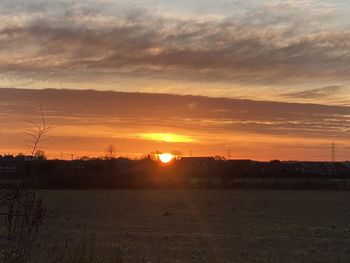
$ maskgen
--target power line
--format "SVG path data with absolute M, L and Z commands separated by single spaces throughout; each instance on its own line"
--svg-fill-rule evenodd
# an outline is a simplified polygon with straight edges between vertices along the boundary
M 334 143 L 332 143 L 331 148 L 331 162 L 336 162 L 336 144 Z
M 227 154 L 228 158 L 226 159 L 230 160 L 231 158 L 231 151 L 230 147 L 227 151 L 228 156 Z

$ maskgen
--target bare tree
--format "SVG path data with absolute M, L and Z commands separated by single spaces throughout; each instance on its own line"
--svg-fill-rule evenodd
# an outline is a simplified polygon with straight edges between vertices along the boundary
M 226 160 L 225 156 L 217 155 L 215 155 L 214 158 L 215 160 L 220 161 L 225 161 Z
M 145 159 L 149 159 L 151 160 L 158 161 L 159 159 L 159 155 L 163 154 L 162 153 L 162 152 L 158 150 L 153 152 L 152 152 L 148 154 L 147 154 Z
M 39 149 L 42 143 L 46 141 L 50 138 L 48 134 L 54 127 L 50 125 L 47 125 L 45 119 L 43 111 L 42 105 L 40 105 L 40 110 L 41 122 L 42 123 L 38 124 L 32 121 L 28 121 L 32 126 L 32 128 L 26 132 L 26 133 L 29 138 L 27 141 L 29 144 L 28 143 L 28 147 L 30 150 L 30 155 L 33 157 L 38 149 Z
M 110 160 L 115 158 L 116 150 L 115 146 L 112 144 L 108 145 L 105 149 L 105 158 Z
M 172 155 L 173 155 L 175 160 L 179 160 L 183 157 L 183 153 L 181 151 L 175 150 L 173 152 L 172 150 Z
M 37 160 L 46 160 L 47 158 L 47 157 L 44 151 L 40 150 L 36 150 L 35 155 L 34 155 Z
M 42 198 L 37 196 L 33 190 L 29 190 L 25 184 L 25 182 L 21 180 L 17 182 L 14 189 L 7 185 L 0 189 L 0 218 L 5 224 L 0 226 L 0 258 L 1 262 L 15 263 L 22 263 L 29 262 L 30 253 L 32 252 L 36 239 L 37 241 L 38 230 L 42 223 L 46 213 L 46 210 L 42 202 Z M 45 135 L 54 127 L 46 125 L 42 107 L 40 107 L 41 118 L 42 122 L 40 126 L 32 121 L 33 128 L 26 133 L 31 137 L 30 144 L 31 155 L 33 156 L 37 150 L 41 142 L 49 138 Z

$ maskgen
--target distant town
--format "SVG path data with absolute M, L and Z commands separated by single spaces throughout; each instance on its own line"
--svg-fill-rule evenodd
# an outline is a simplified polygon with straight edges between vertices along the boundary
M 350 162 L 319 162 L 297 161 L 284 161 L 274 160 L 267 162 L 248 160 L 227 160 L 216 157 L 186 157 L 176 158 L 168 163 L 163 163 L 150 155 L 138 160 L 133 160 L 121 157 L 117 158 L 84 158 L 73 160 L 47 160 L 42 156 L 6 155 L 0 157 L 0 174 L 2 186 L 13 184 L 19 180 L 27 183 L 30 187 L 37 188 L 232 188 L 315 189 L 350 190 Z

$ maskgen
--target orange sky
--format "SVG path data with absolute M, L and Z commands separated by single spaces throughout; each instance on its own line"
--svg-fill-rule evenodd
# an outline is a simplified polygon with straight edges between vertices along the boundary
M 47 121 L 55 126 L 51 139 L 44 144 L 50 158 L 88 155 L 95 156 L 103 155 L 103 149 L 109 144 L 114 144 L 122 156 L 136 157 L 155 150 L 166 151 L 179 150 L 186 154 L 203 155 L 225 155 L 230 148 L 232 158 L 330 160 L 330 144 L 337 143 L 337 156 L 339 160 L 350 159 L 349 111 L 350 103 L 350 2 L 343 0 L 272 1 L 256 0 L 208 0 L 102 0 L 25 0 L 0 1 L 0 149 L 1 154 L 27 151 L 25 131 L 30 128 L 26 120 L 39 121 L 39 106 L 43 105 Z
M 3 132 L 0 136 L 0 148 L 2 154 L 24 152 L 29 149 L 25 148 L 27 136 L 23 133 L 31 127 L 27 120 L 40 123 L 39 106 L 43 105 L 47 123 L 56 126 L 51 133 L 53 137 L 44 144 L 44 149 L 50 158 L 60 158 L 61 151 L 64 158 L 70 158 L 72 153 L 76 157 L 85 155 L 102 156 L 107 145 L 114 144 L 120 156 L 139 157 L 143 154 L 158 150 L 164 152 L 178 150 L 189 156 L 191 150 L 194 155 L 227 155 L 227 150 L 231 149 L 231 158 L 247 158 L 259 160 L 281 159 L 316 160 L 328 160 L 330 156 L 330 146 L 333 141 L 338 145 L 338 160 L 349 159 L 350 153 L 349 134 L 350 108 L 345 106 L 327 106 L 311 104 L 296 104 L 191 96 L 131 93 L 61 90 L 28 90 L 0 89 L 0 118 Z

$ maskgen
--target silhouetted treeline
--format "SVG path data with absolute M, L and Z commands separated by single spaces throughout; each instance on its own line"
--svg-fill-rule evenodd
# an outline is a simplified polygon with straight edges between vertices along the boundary
M 64 161 L 58 160 L 4 159 L 0 159 L 0 170 L 1 184 L 11 184 L 13 179 L 25 180 L 32 188 L 67 188 L 71 189 L 100 188 L 108 189 L 125 188 L 135 189 L 140 188 L 210 188 L 297 189 L 329 189 L 350 190 L 350 163 L 346 162 L 283 162 L 279 161 L 263 162 L 248 160 L 216 160 L 210 157 L 187 157 L 180 160 L 175 160 L 168 164 L 164 164 L 158 161 L 148 158 L 140 160 L 133 160 L 122 158 L 105 160 L 101 159 Z

